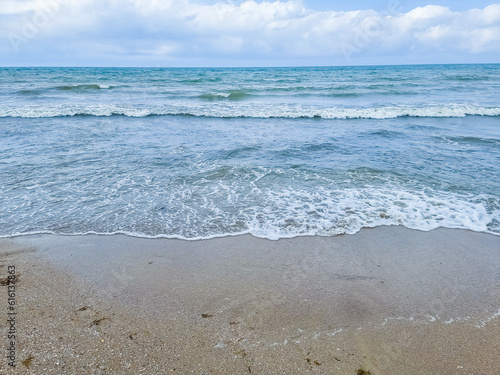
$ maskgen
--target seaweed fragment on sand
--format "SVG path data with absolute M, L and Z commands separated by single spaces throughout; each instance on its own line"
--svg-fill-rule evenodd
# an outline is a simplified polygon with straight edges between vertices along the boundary
M 31 364 L 34 358 L 34 357 L 30 355 L 26 359 L 22 361 L 22 363 L 25 367 L 29 368 L 29 367 Z
M 8 276 L 0 279 L 0 285 L 2 286 L 6 286 L 15 284 L 19 282 L 19 273 L 17 274 Z
M 106 320 L 110 320 L 110 318 L 104 317 L 103 318 L 97 319 L 93 321 L 90 325 L 90 327 L 95 326 L 99 326 L 102 322 Z
M 360 368 L 359 370 L 358 368 L 357 375 L 371 375 L 371 372 L 363 369 L 364 368 Z

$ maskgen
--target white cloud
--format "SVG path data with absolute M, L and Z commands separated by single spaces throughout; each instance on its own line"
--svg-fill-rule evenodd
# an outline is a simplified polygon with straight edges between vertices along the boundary
M 200 5 L 188 0 L 46 0 L 3 0 L 0 16 L 0 34 L 4 42 L 0 47 L 0 54 L 8 61 L 28 59 L 35 54 L 41 54 L 50 44 L 50 52 L 66 58 L 92 57 L 92 45 L 99 46 L 99 59 L 107 58 L 102 46 L 109 45 L 109 60 L 113 59 L 113 51 L 121 51 L 120 58 L 141 56 L 154 62 L 164 57 L 175 58 L 180 61 L 192 58 L 223 58 L 244 60 L 250 56 L 255 59 L 288 59 L 318 57 L 328 58 L 340 62 L 359 56 L 404 56 L 415 51 L 432 55 L 435 51 L 465 54 L 492 53 L 498 55 L 500 51 L 500 3 L 481 9 L 473 9 L 463 12 L 452 12 L 449 8 L 435 5 L 416 8 L 406 13 L 377 12 L 373 10 L 342 12 L 306 10 L 300 1 L 257 2 L 250 0 L 237 5 L 223 1 L 210 5 Z

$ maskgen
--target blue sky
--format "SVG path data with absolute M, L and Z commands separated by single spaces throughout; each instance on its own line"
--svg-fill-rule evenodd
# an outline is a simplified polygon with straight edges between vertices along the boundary
M 261 1 L 256 0 L 0 0 L 0 66 L 264 66 L 343 65 L 446 63 L 500 63 L 500 3 L 482 0 L 471 1 L 367 0 L 332 1 L 320 0 Z

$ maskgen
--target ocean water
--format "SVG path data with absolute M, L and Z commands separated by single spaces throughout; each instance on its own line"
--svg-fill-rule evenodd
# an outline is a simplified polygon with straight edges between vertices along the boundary
M 500 234 L 500 64 L 486 65 L 456 65 L 284 68 L 0 68 L 0 237 L 38 233 L 76 234 L 93 233 L 124 233 L 137 236 L 195 239 L 248 233 L 272 239 L 302 235 L 332 235 L 357 232 L 364 227 L 399 225 L 424 230 L 445 227 Z

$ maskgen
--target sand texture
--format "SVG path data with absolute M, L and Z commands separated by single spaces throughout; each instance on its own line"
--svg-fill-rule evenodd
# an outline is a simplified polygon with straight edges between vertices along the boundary
M 362 230 L 359 234 L 330 237 L 304 237 L 272 241 L 245 236 L 196 241 L 133 238 L 122 235 L 106 236 L 66 236 L 44 235 L 18 237 L 0 240 L 1 311 L 5 312 L 2 321 L 2 346 L 7 346 L 7 267 L 16 266 L 16 308 L 17 313 L 16 368 L 9 367 L 4 357 L 0 362 L 0 374 L 309 374 L 406 374 L 500 374 L 500 236 L 453 229 L 440 229 L 425 233 L 396 226 Z

